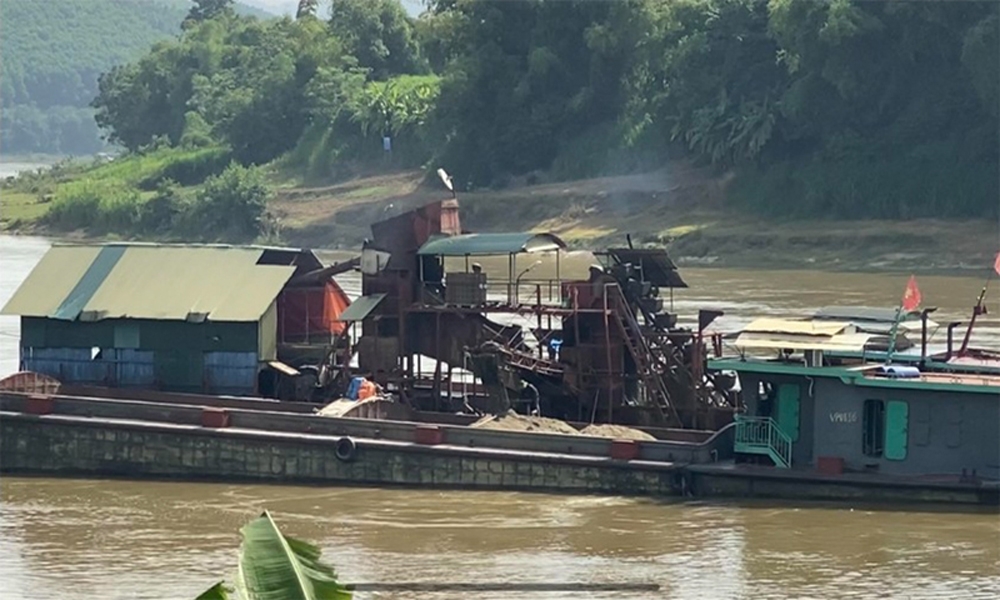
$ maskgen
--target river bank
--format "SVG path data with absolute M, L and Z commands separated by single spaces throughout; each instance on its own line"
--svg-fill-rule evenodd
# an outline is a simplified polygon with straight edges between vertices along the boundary
M 668 245 L 675 260 L 683 266 L 699 266 L 780 269 L 799 268 L 842 271 L 987 274 L 1000 242 L 1000 223 L 986 219 L 975 220 L 917 219 L 902 221 L 872 220 L 782 219 L 760 217 L 730 208 L 725 201 L 726 178 L 679 162 L 655 173 L 540 184 L 519 183 L 502 190 L 479 190 L 460 194 L 463 227 L 473 231 L 545 230 L 557 233 L 576 249 L 592 249 L 625 244 L 627 234 L 638 244 Z M 290 182 L 271 172 L 275 192 L 266 209 L 278 228 L 277 241 L 291 246 L 350 251 L 361 246 L 371 223 L 449 195 L 436 180 L 427 182 L 422 171 L 406 171 L 360 178 L 327 186 L 313 187 Z M 96 240 L 187 241 L 170 231 L 135 235 L 52 228 L 45 220 L 52 195 L 6 190 L 0 196 L 0 232 L 18 235 L 37 235 L 64 240 Z

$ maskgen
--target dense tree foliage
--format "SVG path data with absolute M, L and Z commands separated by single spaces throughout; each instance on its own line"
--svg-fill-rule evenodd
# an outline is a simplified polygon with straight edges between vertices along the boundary
M 354 62 L 320 20 L 311 19 L 259 21 L 226 13 L 192 28 L 183 38 L 159 44 L 141 60 L 112 69 L 100 78 L 99 94 L 94 102 L 98 123 L 108 131 L 110 139 L 134 151 L 161 135 L 178 145 L 185 136 L 185 128 L 207 124 L 213 136 L 231 145 L 237 158 L 248 163 L 265 163 L 293 147 L 301 136 L 312 115 L 326 103 L 345 96 L 343 89 L 356 81 L 359 88 L 364 75 L 351 72 Z
M 190 0 L 1 0 L 0 5 L 0 22 L 3 28 L 0 45 L 3 67 L 0 71 L 0 138 L 4 154 L 48 153 L 53 154 L 88 154 L 99 151 L 103 146 L 90 103 L 98 91 L 98 76 L 114 66 L 138 58 L 156 42 L 176 35 L 189 8 Z M 236 12 L 261 16 L 262 12 L 236 3 Z
M 0 54 L 3 58 L 3 68 L 0 77 L 0 98 L 4 106 L 0 114 L 0 135 L 5 153 L 51 152 L 88 153 L 101 148 L 92 110 L 86 107 L 95 94 L 98 75 L 112 66 L 133 59 L 155 41 L 174 34 L 185 12 L 180 3 L 158 5 L 152 10 L 149 2 L 126 0 L 115 2 L 87 0 L 4 0 L 0 5 L 0 20 L 3 24 L 3 34 L 0 38 Z
M 417 72 L 420 68 L 419 52 L 411 23 L 398 0 L 331 0 L 330 11 L 330 32 L 344 43 L 346 51 L 357 59 L 360 66 L 369 70 L 373 78 L 384 79 L 393 75 Z
M 183 25 L 187 27 L 192 27 L 201 22 L 228 14 L 234 13 L 233 0 L 193 0 L 193 4 L 189 10 Z
M 419 20 L 408 19 L 397 0 L 333 0 L 328 21 L 307 1 L 296 19 L 261 22 L 223 12 L 198 23 L 137 61 L 103 75 L 97 100 L 98 121 L 115 141 L 136 150 L 163 136 L 176 146 L 227 145 L 242 163 L 262 163 L 278 158 L 314 177 L 327 177 L 349 172 L 348 165 L 388 160 L 381 140 L 392 138 L 392 165 L 443 164 L 466 186 L 503 185 L 512 177 L 546 170 L 552 177 L 578 177 L 658 166 L 671 157 L 684 156 L 737 173 L 729 198 L 743 208 L 779 215 L 907 217 L 925 215 L 979 216 L 996 213 L 1000 74 L 998 5 L 992 3 L 932 1 L 903 3 L 842 0 L 622 0 L 614 2 L 525 0 L 514 2 L 433 0 Z

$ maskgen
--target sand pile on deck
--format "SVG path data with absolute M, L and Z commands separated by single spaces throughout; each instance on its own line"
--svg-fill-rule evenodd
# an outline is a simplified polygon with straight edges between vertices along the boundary
M 593 424 L 584 428 L 580 433 L 584 435 L 617 439 L 624 440 L 649 441 L 656 441 L 657 438 L 643 431 L 619 425 L 607 424 Z
M 579 431 L 564 421 L 549 418 L 524 416 L 510 410 L 508 413 L 500 415 L 488 415 L 471 424 L 470 427 L 496 430 L 537 432 L 587 436 L 644 441 L 656 441 L 655 437 L 642 431 L 624 426 L 600 424 L 591 425 Z
M 487 415 L 470 425 L 469 427 L 495 430 L 518 431 L 524 431 L 579 435 L 578 431 L 567 423 L 559 420 L 541 417 L 532 417 L 520 415 L 513 411 L 499 415 Z

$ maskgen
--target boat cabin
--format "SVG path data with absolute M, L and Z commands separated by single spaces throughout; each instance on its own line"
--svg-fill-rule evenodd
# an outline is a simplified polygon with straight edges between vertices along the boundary
M 859 333 L 854 324 L 824 319 L 781 324 L 771 319 L 754 322 L 735 338 L 740 357 L 711 359 L 709 370 L 738 373 L 743 411 L 737 418 L 736 452 L 745 457 L 769 460 L 779 467 L 811 467 L 830 472 L 868 472 L 904 476 L 975 477 L 1000 480 L 1000 368 L 949 370 L 930 357 L 911 357 L 895 361 L 885 355 L 885 337 L 878 333 Z M 902 335 L 897 335 L 896 348 L 914 346 Z

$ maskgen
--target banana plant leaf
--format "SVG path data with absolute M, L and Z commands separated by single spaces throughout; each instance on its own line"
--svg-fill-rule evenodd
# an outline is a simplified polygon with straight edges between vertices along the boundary
M 195 600 L 229 600 L 229 596 L 228 591 L 224 585 L 224 583 L 220 581 L 197 597 Z
M 280 532 L 269 512 L 265 511 L 260 517 L 249 523 L 241 530 L 243 540 L 236 586 L 244 600 L 336 600 L 352 598 L 352 594 L 338 582 L 334 569 L 320 562 L 320 550 L 311 544 L 285 536 Z

